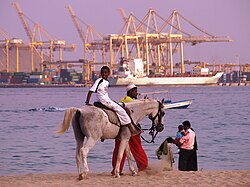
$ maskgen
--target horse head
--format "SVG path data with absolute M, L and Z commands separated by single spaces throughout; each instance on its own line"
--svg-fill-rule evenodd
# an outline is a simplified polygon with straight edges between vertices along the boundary
M 155 129 L 158 133 L 159 132 L 163 131 L 164 127 L 163 120 L 163 118 L 165 114 L 164 107 L 163 102 L 164 104 L 164 99 L 161 100 L 163 101 L 157 101 L 158 105 L 158 109 L 153 112 L 150 115 L 149 113 L 149 118 L 152 122 L 152 126 L 151 129 Z

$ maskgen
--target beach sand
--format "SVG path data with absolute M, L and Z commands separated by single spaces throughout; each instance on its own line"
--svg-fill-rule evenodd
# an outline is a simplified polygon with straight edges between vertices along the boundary
M 30 174 L 22 175 L 4 176 L 0 176 L 0 186 L 3 187 L 72 187 L 76 186 L 111 187 L 121 187 L 125 186 L 128 187 L 133 186 L 137 187 L 142 186 L 157 187 L 174 186 L 178 187 L 191 186 L 195 187 L 200 186 L 217 186 L 246 187 L 250 187 L 250 170 L 217 171 L 196 171 L 198 172 L 164 171 L 159 172 L 152 170 L 139 172 L 137 176 L 132 176 L 128 173 L 126 173 L 119 178 L 114 178 L 109 172 L 95 173 L 89 173 L 86 178 L 80 181 L 77 178 L 77 173 L 47 174 Z

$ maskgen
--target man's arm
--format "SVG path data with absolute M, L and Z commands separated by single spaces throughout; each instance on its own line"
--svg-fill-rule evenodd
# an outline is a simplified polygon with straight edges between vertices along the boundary
M 90 105 L 89 102 L 92 95 L 93 91 L 89 91 L 87 95 L 87 97 L 85 103 L 86 105 Z

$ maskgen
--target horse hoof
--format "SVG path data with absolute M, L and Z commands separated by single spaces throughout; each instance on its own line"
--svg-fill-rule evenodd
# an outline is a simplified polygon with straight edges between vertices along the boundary
M 121 175 L 117 174 L 113 177 L 118 178 L 120 178 L 120 176 Z
M 81 173 L 78 177 L 78 180 L 83 180 L 83 177 Z
M 132 171 L 132 174 L 130 175 L 134 176 L 138 174 L 137 173 L 136 171 Z
M 81 180 L 82 180 L 88 175 L 86 174 L 88 173 L 84 172 L 80 174 L 79 175 L 78 179 Z

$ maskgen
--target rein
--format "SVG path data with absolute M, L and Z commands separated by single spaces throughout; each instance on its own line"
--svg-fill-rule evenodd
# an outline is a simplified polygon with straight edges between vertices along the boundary
M 160 124 L 162 120 L 161 113 L 161 104 L 158 100 L 159 105 L 157 114 L 153 117 L 149 117 L 149 118 L 152 122 L 152 127 L 154 124 L 155 126 L 154 121 L 158 116 L 158 124 Z
M 157 130 L 156 129 L 157 125 L 155 125 L 154 121 L 158 116 L 158 124 L 161 124 L 162 119 L 161 112 L 161 104 L 158 100 L 159 105 L 157 114 L 153 117 L 149 117 L 149 118 L 152 122 L 152 124 L 151 128 L 147 129 L 140 129 L 144 131 L 147 130 L 149 130 L 149 136 L 150 134 L 152 138 L 150 141 L 146 140 L 141 134 L 140 137 L 147 143 L 155 143 L 154 141 L 159 131 Z M 130 115 L 129 116 L 131 120 L 131 122 L 133 125 L 138 127 L 134 122 Z M 122 101 L 122 106 L 125 107 L 125 103 L 123 102 Z
M 149 130 L 149 136 L 150 134 L 152 138 L 151 141 L 146 140 L 141 134 L 140 137 L 147 143 L 156 143 L 154 141 L 158 133 L 158 131 L 154 130 L 156 129 L 152 126 L 150 129 L 141 129 L 144 130 Z M 157 132 L 155 134 L 155 131 Z
M 146 140 L 142 135 L 140 135 L 143 140 L 148 143 L 155 143 L 154 141 L 159 131 L 156 130 L 156 125 L 155 127 L 154 121 L 158 116 L 158 123 L 161 124 L 162 118 L 160 114 L 161 114 L 161 104 L 158 100 L 159 105 L 157 114 L 153 117 L 149 117 L 149 118 L 152 122 L 152 124 L 151 128 L 147 129 L 141 129 L 144 130 L 149 130 L 149 136 L 150 134 L 152 138 L 151 141 Z M 156 131 L 156 134 L 155 132 Z

